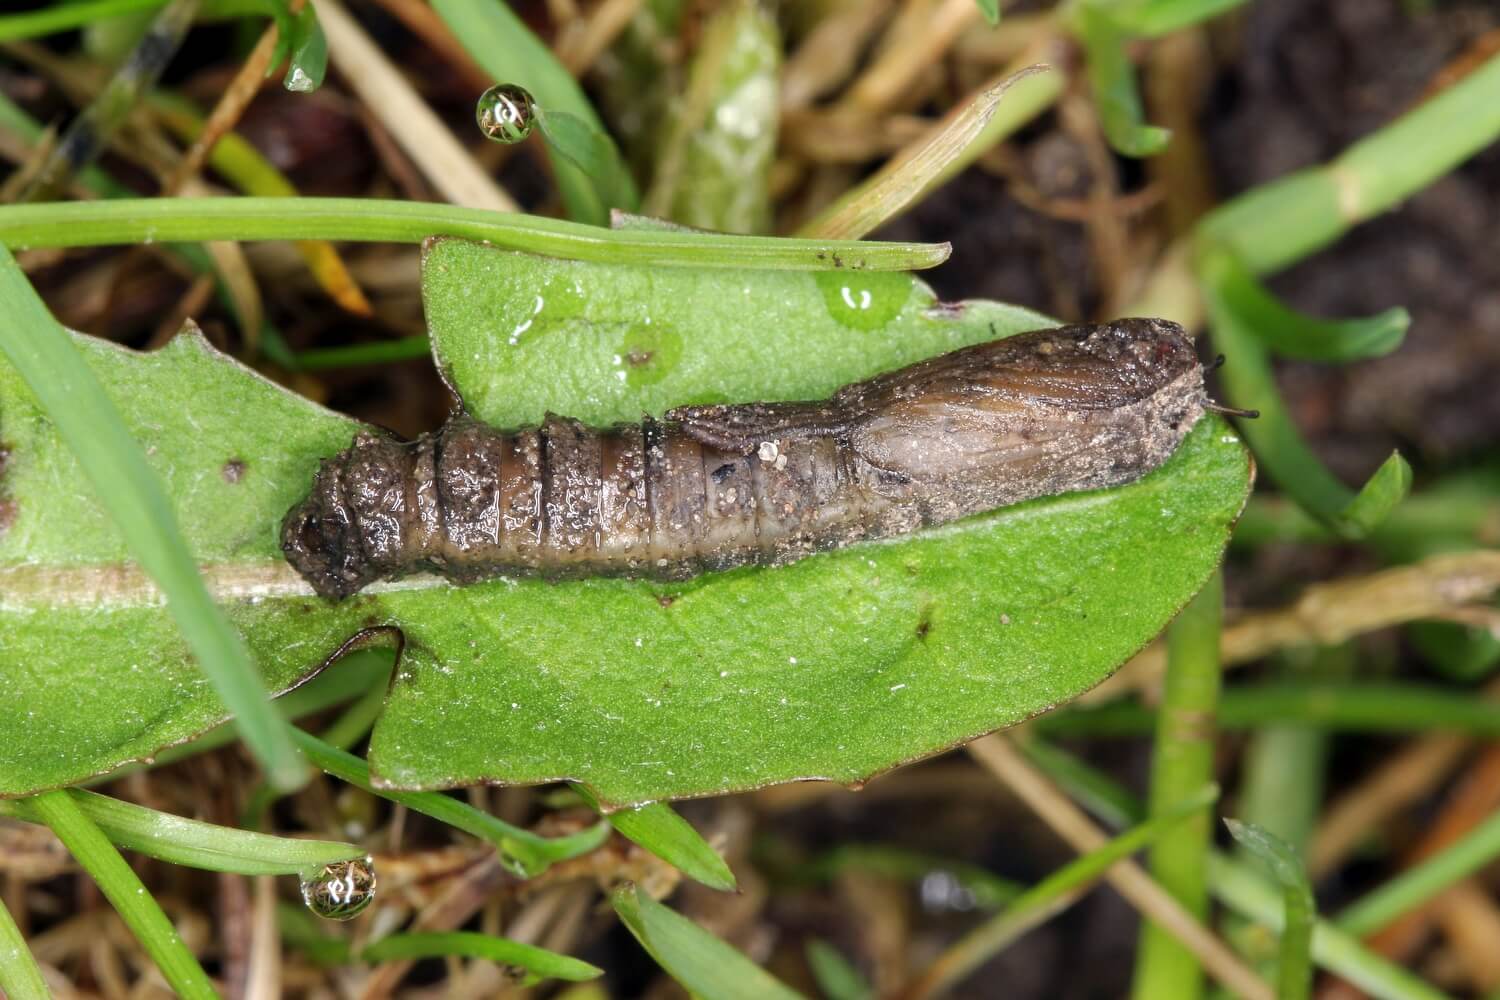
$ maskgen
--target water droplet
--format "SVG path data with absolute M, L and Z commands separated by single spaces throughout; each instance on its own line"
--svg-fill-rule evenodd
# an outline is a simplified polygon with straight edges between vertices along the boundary
M 861 330 L 874 330 L 883 327 L 895 317 L 910 298 L 913 284 L 910 278 L 898 272 L 853 272 L 844 270 L 814 272 L 814 278 L 819 287 L 830 315 L 842 325 Z
M 316 82 L 299 66 L 293 66 L 290 73 L 284 82 L 285 88 L 290 91 L 304 93 L 314 91 Z
M 673 370 L 681 357 L 683 346 L 682 336 L 670 327 L 661 323 L 641 323 L 631 325 L 614 353 L 619 359 L 619 373 L 629 387 L 637 388 L 658 382 Z
M 499 84 L 488 89 L 479 98 L 476 108 L 476 121 L 480 130 L 493 141 L 508 144 L 520 142 L 530 134 L 535 124 L 536 110 L 534 101 L 529 92 L 518 86 L 510 84 Z
M 317 916 L 334 920 L 348 920 L 358 915 L 372 903 L 375 897 L 377 881 L 372 858 L 367 857 L 325 865 L 315 876 L 301 880 L 301 890 L 305 904 Z

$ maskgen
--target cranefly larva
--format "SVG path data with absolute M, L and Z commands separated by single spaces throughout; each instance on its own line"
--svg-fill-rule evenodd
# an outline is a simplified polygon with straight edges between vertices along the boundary
M 462 415 L 410 443 L 362 432 L 348 449 L 322 463 L 309 497 L 291 509 L 282 526 L 282 547 L 290 563 L 325 597 L 344 598 L 374 581 L 426 569 L 463 584 L 499 574 L 532 573 L 558 577 L 601 574 L 678 578 L 748 564 L 780 564 L 859 541 L 896 535 L 1040 496 L 1113 486 L 1138 478 L 1165 461 L 1206 408 L 1202 368 L 1184 331 L 1165 320 L 1134 319 L 1037 331 L 962 349 L 845 387 L 825 401 L 681 407 L 656 420 L 599 430 L 550 414 L 540 427 L 504 432 Z

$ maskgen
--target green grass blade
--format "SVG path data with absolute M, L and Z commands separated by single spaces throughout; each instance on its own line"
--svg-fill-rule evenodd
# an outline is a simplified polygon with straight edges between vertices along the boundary
M 1110 14 L 1123 31 L 1134 37 L 1158 37 L 1213 18 L 1243 4 L 1247 0 L 1136 0 L 1136 2 L 1117 3 L 1110 7 Z
M 1237 257 L 1228 251 L 1216 258 L 1212 279 L 1225 307 L 1271 351 L 1280 357 L 1319 362 L 1346 362 L 1385 356 L 1399 347 L 1410 324 L 1410 315 L 1404 308 L 1393 308 L 1370 317 L 1346 320 L 1323 320 L 1292 310 L 1273 295 Z
M 998 25 L 1001 14 L 999 0 L 976 0 L 977 5 L 988 23 L 992 27 Z
M 726 862 L 689 823 L 666 803 L 655 803 L 631 809 L 622 809 L 607 815 L 610 825 L 623 836 L 671 864 L 684 874 L 705 885 L 721 891 L 734 891 L 737 887 L 736 879 Z M 585 786 L 575 783 L 574 790 L 597 809 L 599 804 Z
M 1350 490 L 1329 471 L 1307 445 L 1283 404 L 1266 352 L 1257 335 L 1226 293 L 1236 266 L 1225 250 L 1205 249 L 1199 259 L 1200 282 L 1209 311 L 1214 344 L 1228 359 L 1219 376 L 1232 405 L 1257 411 L 1259 418 L 1241 421 L 1239 427 L 1261 465 L 1280 488 L 1342 538 L 1353 540 L 1367 536 L 1407 494 L 1411 479 L 1410 467 L 1394 453 L 1357 493 Z
M 311 371 L 405 361 L 429 357 L 431 353 L 431 342 L 427 335 L 421 334 L 388 341 L 358 344 L 341 347 L 311 349 L 294 355 L 294 365 L 298 370 Z
M 1088 77 L 1103 130 L 1111 146 L 1122 155 L 1140 158 L 1162 152 L 1170 139 L 1170 132 L 1163 128 L 1144 124 L 1141 100 L 1137 89 L 1134 71 L 1125 49 L 1126 36 L 1109 13 L 1085 2 L 1074 7 L 1074 25 L 1085 50 Z
M 188 1000 L 205 1000 L 219 996 L 194 956 L 186 947 L 154 898 L 100 829 L 89 820 L 70 793 L 59 790 L 43 793 L 30 800 L 40 819 L 48 825 L 100 888 L 175 991 Z
M 308 776 L 280 715 L 272 707 L 242 643 L 208 593 L 179 530 L 172 507 L 138 443 L 125 431 L 118 412 L 69 336 L 53 319 L 9 252 L 0 248 L 0 310 L 8 319 L 0 333 L 0 349 L 20 373 L 70 446 L 94 488 L 115 521 L 129 549 L 165 594 L 169 610 L 203 670 L 233 716 L 246 745 L 266 769 L 268 780 L 281 789 L 299 788 Z
M 521 969 L 538 978 L 552 978 L 570 981 L 584 981 L 594 979 L 603 974 L 603 970 L 577 959 L 531 945 L 477 932 L 397 933 L 369 945 L 358 955 L 363 961 L 374 962 L 454 956 L 485 959 Z
M 875 995 L 873 988 L 854 965 L 831 944 L 820 938 L 810 938 L 805 947 L 806 960 L 820 991 L 827 1000 L 871 1000 Z
M 794 1000 L 801 997 L 733 947 L 678 913 L 659 903 L 634 886 L 628 884 L 612 891 L 611 902 L 624 924 L 663 969 L 691 993 L 705 1000 Z
M 51 995 L 38 965 L 8 909 L 0 900 L 0 991 L 11 1000 L 48 1000 Z
M 30 204 L 0 207 L 0 242 L 12 248 L 103 245 L 163 241 L 266 240 L 317 239 L 419 243 L 432 235 L 448 235 L 489 242 L 499 247 L 562 258 L 643 265 L 808 270 L 913 270 L 941 264 L 950 254 L 949 244 L 912 244 L 721 235 L 676 231 L 613 231 L 555 219 L 427 203 L 372 199 L 231 197 L 183 199 L 119 199 L 108 201 Z
M 370 780 L 368 763 L 301 730 L 294 730 L 295 738 L 310 760 L 324 771 L 372 794 L 397 802 L 497 846 L 513 872 L 523 877 L 534 877 L 554 862 L 578 856 L 596 848 L 607 839 L 610 827 L 603 821 L 579 833 L 560 838 L 546 838 L 507 823 L 460 800 L 434 792 L 403 792 L 375 787 Z
M 1165 814 L 1193 792 L 1213 780 L 1216 730 L 1212 724 L 1220 693 L 1220 641 L 1223 601 L 1223 574 L 1218 572 L 1169 627 L 1167 632 L 1168 664 L 1161 708 L 1158 713 L 1153 752 L 1149 804 L 1152 817 Z M 1206 813 L 1175 826 L 1153 844 L 1149 853 L 1150 871 L 1159 883 L 1197 919 L 1206 919 L 1208 908 L 1206 877 L 1207 854 L 1212 841 L 1212 820 Z M 1132 995 L 1143 1000 L 1167 996 L 1187 1000 L 1202 994 L 1204 973 L 1196 957 L 1171 932 L 1147 920 L 1141 929 Z
M 602 226 L 607 224 L 609 208 L 620 208 L 631 212 L 639 206 L 633 180 L 600 119 L 573 76 L 502 0 L 434 0 L 432 6 L 476 62 L 499 83 L 515 84 L 528 90 L 543 108 L 576 116 L 606 140 L 607 150 L 598 172 L 591 176 L 563 157 L 552 160 L 560 191 L 571 219 Z M 630 200 L 615 205 L 610 199 L 611 192 Z
M 1387 882 L 1344 910 L 1335 921 L 1341 930 L 1362 937 L 1378 930 L 1405 913 L 1415 908 L 1455 882 L 1481 869 L 1500 855 L 1500 811 L 1497 811 L 1453 844 Z
M 1257 825 L 1226 819 L 1225 823 L 1235 840 L 1262 863 L 1282 889 L 1284 904 L 1277 983 L 1277 1000 L 1305 1000 L 1310 995 L 1312 982 L 1311 943 L 1316 916 L 1316 909 L 1312 889 L 1297 853 L 1289 844 Z
M 208 870 L 253 875 L 300 875 L 333 862 L 363 857 L 366 850 L 346 843 L 279 837 L 220 826 L 162 812 L 87 791 L 68 790 L 79 810 L 118 847 L 136 851 L 170 863 Z M 0 813 L 32 822 L 44 822 L 32 799 L 0 800 Z

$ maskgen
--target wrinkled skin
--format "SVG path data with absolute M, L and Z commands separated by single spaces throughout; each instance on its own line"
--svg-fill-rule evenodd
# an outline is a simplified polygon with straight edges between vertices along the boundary
M 462 416 L 409 444 L 362 432 L 349 449 L 323 462 L 308 498 L 287 513 L 281 539 L 288 560 L 324 597 L 343 598 L 376 580 L 427 568 L 460 583 L 523 571 L 555 576 L 606 574 L 679 578 L 740 565 L 786 563 L 816 551 L 918 529 L 1040 496 L 1114 486 L 1140 477 L 1164 462 L 1202 414 L 1206 401 L 1201 366 L 1183 330 L 1165 321 L 1138 319 L 1033 332 L 963 349 L 845 387 L 827 401 L 686 407 L 668 412 L 666 420 L 599 430 L 550 414 L 541 427 L 506 433 Z

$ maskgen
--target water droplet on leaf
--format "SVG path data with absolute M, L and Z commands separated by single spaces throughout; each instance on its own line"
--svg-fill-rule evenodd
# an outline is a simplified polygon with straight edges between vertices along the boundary
M 377 882 L 372 859 L 367 857 L 325 865 L 315 876 L 301 880 L 301 890 L 305 904 L 317 916 L 334 920 L 350 920 L 364 910 L 374 901 Z
M 510 144 L 522 141 L 531 133 L 536 121 L 536 106 L 529 92 L 518 86 L 510 84 L 499 84 L 488 89 L 479 98 L 476 108 L 476 121 L 481 131 L 493 141 Z
M 830 315 L 843 326 L 863 330 L 875 330 L 883 327 L 898 314 L 911 296 L 913 285 L 909 276 L 895 272 L 852 272 L 847 270 L 815 271 L 814 278 L 821 292 Z

